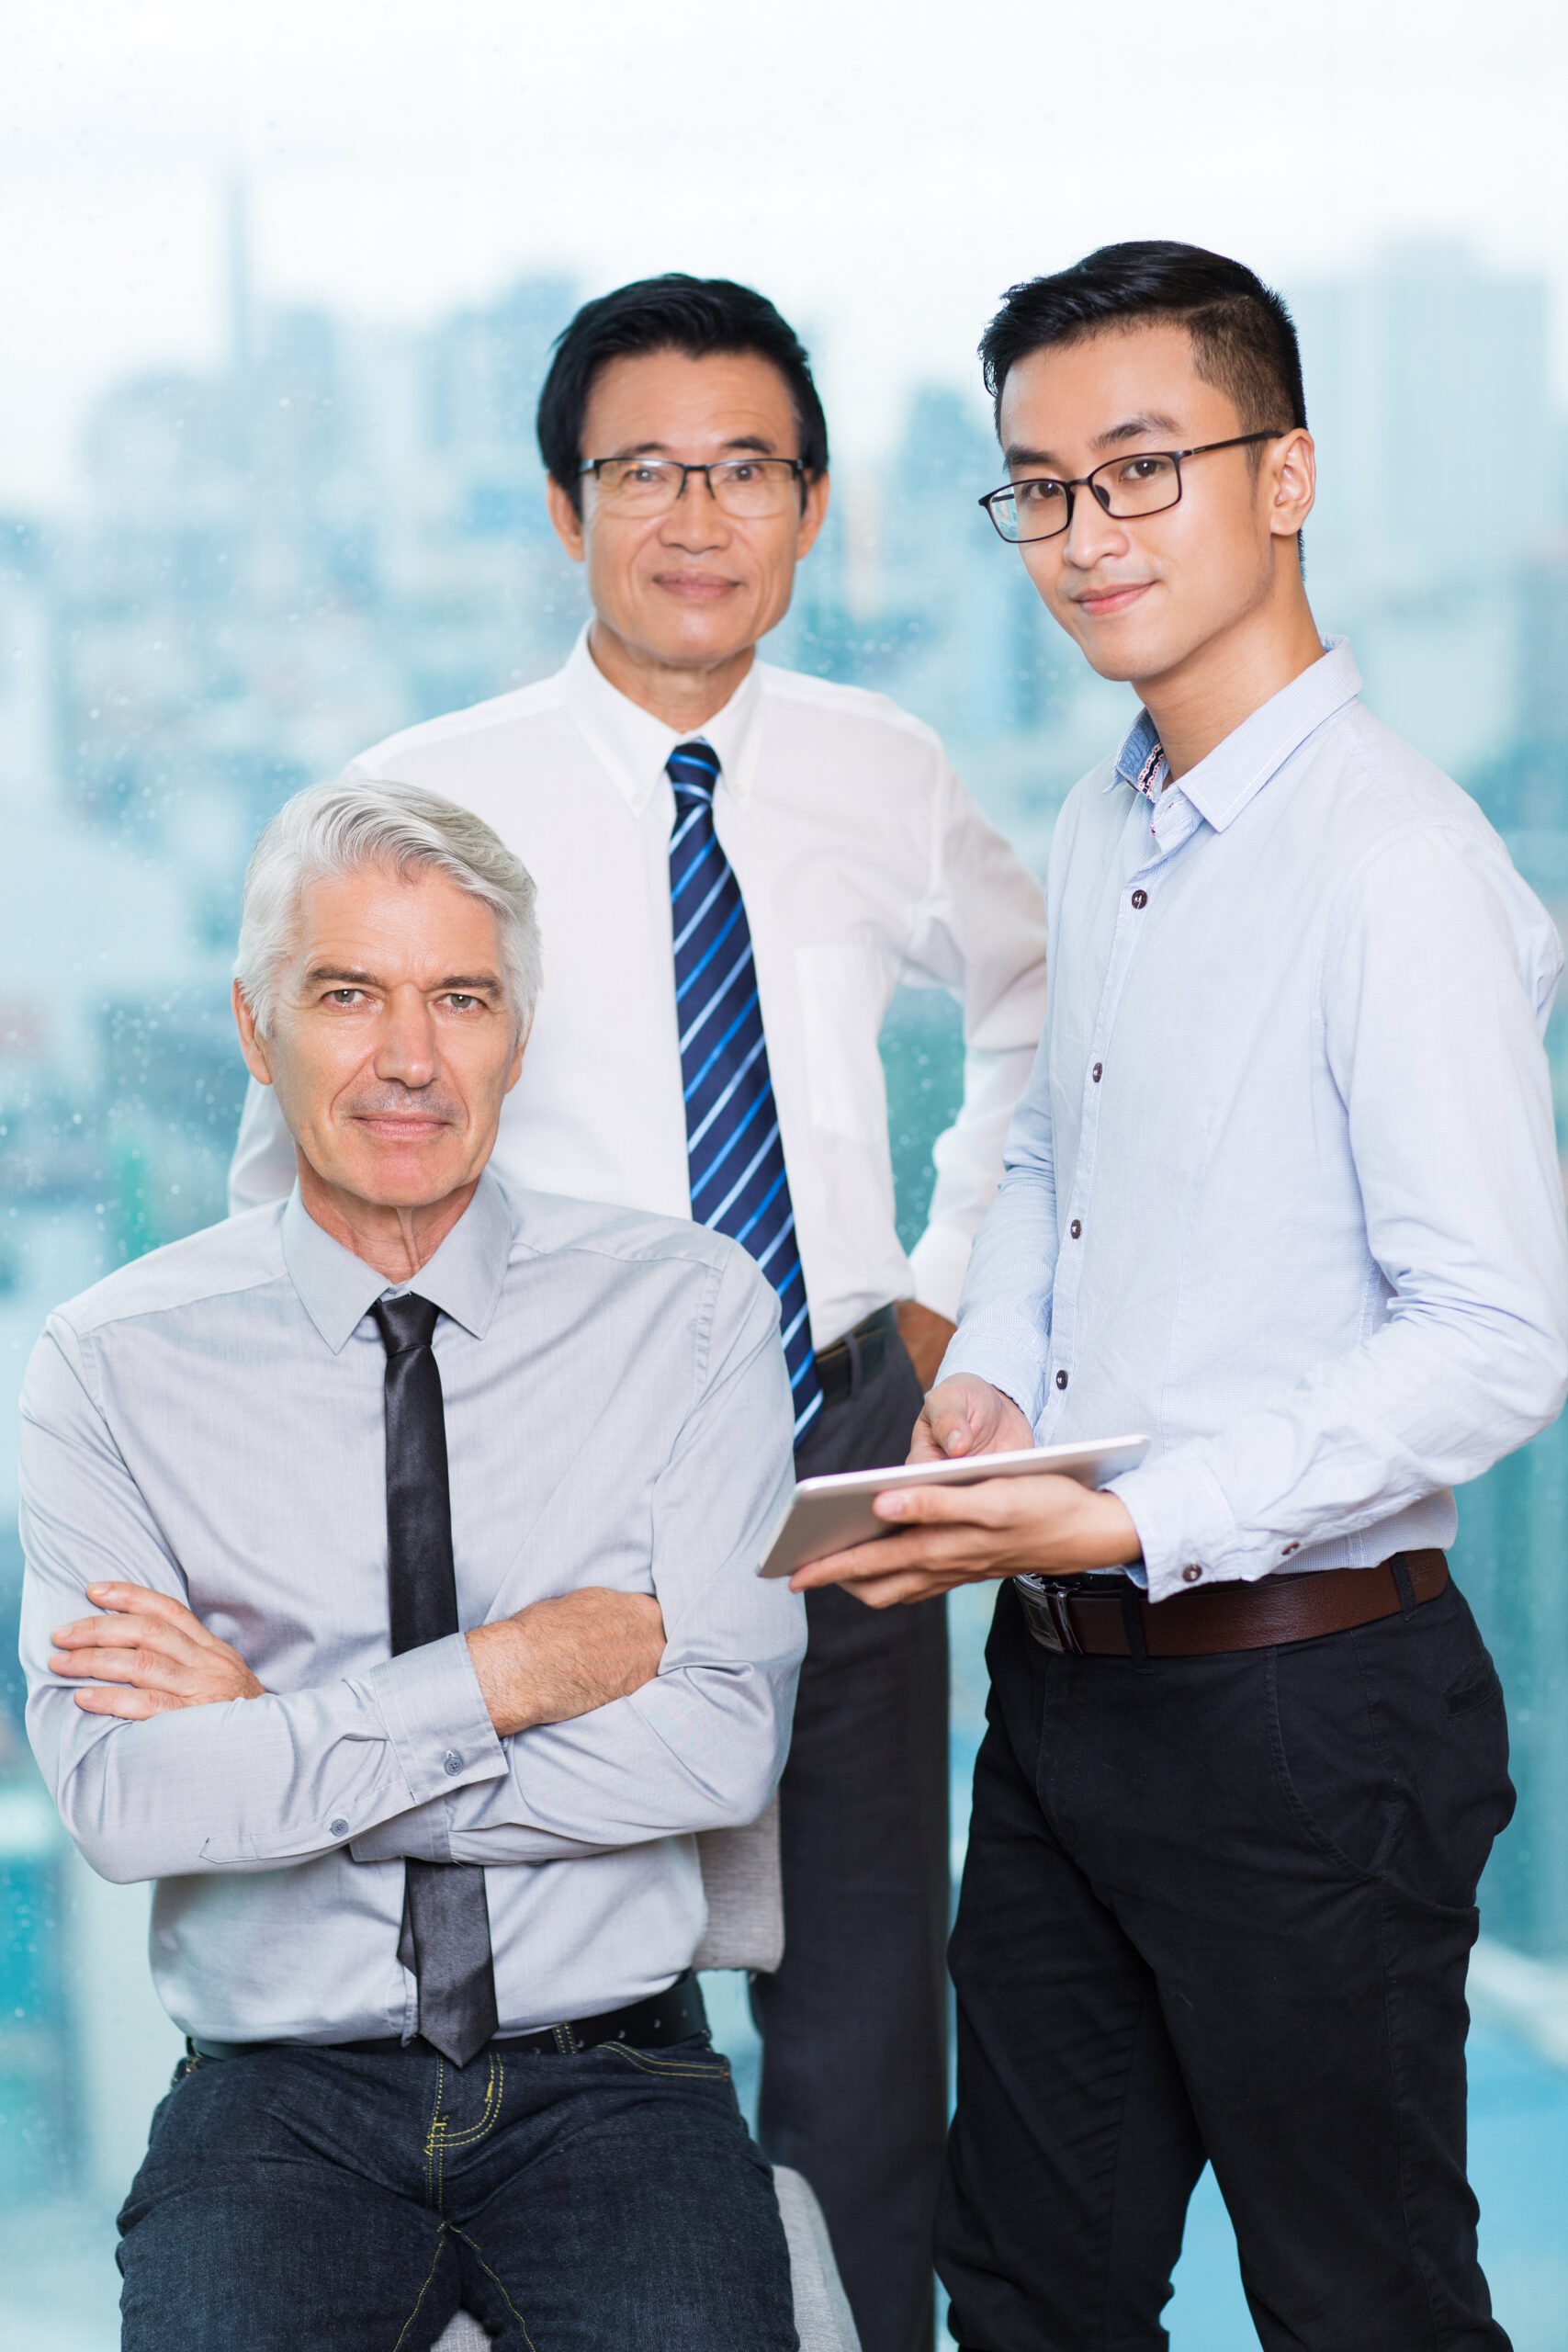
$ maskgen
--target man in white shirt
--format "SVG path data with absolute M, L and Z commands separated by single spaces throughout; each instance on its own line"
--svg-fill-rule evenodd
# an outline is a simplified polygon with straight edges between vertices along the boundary
M 950 1330 L 972 1238 L 995 1190 L 1007 1120 L 1027 1076 L 1043 1016 L 1043 913 L 1037 887 L 976 809 L 930 730 L 879 696 L 758 663 L 756 642 L 781 620 L 828 505 L 826 429 L 803 348 L 772 305 L 746 288 L 676 277 L 633 285 L 584 307 L 561 338 L 539 405 L 551 515 L 569 553 L 585 564 L 594 618 L 557 677 L 395 737 L 355 761 L 350 774 L 423 786 L 474 809 L 525 854 L 538 886 L 547 977 L 522 1076 L 502 1116 L 496 1163 L 528 1186 L 708 1222 L 750 1248 L 779 1291 L 802 1476 L 898 1460 Z M 809 1646 L 782 1796 L 787 1956 L 754 1996 L 765 2043 L 760 2132 L 770 2154 L 804 2171 L 820 2195 L 866 2352 L 913 2352 L 931 2337 L 929 2234 L 945 2122 L 943 1951 L 947 1920 L 946 1638 L 942 1604 L 888 1616 L 834 1591 L 812 1598 Z M 964 1001 L 966 1055 L 964 1109 L 941 1142 L 928 1231 L 908 1259 L 897 1237 L 878 1031 L 898 982 L 948 987 Z M 265 1091 L 254 1090 L 242 1127 L 231 1197 L 244 1207 L 288 1190 L 293 1159 Z
M 953 1945 L 960 2083 L 936 2247 L 964 2352 L 1157 2351 L 1190 2192 L 1210 2160 L 1235 2223 L 1251 2316 L 1269 2352 L 1507 2352 L 1476 2256 L 1476 2204 L 1465 2177 L 1465 1980 L 1481 1868 L 1512 1809 L 1502 1687 L 1443 1554 L 1456 1528 L 1453 1491 L 1551 1421 L 1568 1392 L 1568 1239 L 1542 1031 L 1563 965 L 1556 933 L 1472 800 L 1363 709 L 1348 647 L 1319 637 L 1298 558 L 1315 480 L 1295 336 L 1283 303 L 1238 263 L 1179 243 L 1120 244 L 1011 291 L 982 344 L 1010 479 L 985 502 L 1054 615 L 1101 674 L 1133 681 L 1145 706 L 1121 748 L 1069 796 L 1051 847 L 1051 1016 L 964 1288 L 959 1329 L 917 1432 L 917 1458 L 1148 1432 L 1148 1456 L 1100 1494 L 1049 1475 L 881 1498 L 895 1535 L 802 1573 L 845 1577 L 879 1603 L 1002 1577 L 988 1659 L 993 1688 Z M 1401 492 L 1467 511 L 1416 469 Z

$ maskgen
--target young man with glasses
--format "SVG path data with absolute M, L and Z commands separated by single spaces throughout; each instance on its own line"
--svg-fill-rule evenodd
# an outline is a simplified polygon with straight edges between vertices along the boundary
M 477 811 L 524 854 L 539 885 L 547 978 L 522 1078 L 501 1121 L 497 1165 L 534 1188 L 696 1219 L 743 1242 L 778 1290 L 801 1476 L 898 1461 L 949 1335 L 972 1235 L 994 1193 L 1008 1117 L 1025 1081 L 1043 1015 L 1043 913 L 1038 888 L 975 808 L 930 730 L 881 697 L 758 662 L 757 641 L 780 622 L 828 508 L 828 435 L 805 351 L 773 305 L 745 287 L 674 276 L 627 286 L 582 308 L 559 340 L 537 416 L 552 522 L 585 576 L 594 616 L 558 676 L 394 738 L 357 760 L 350 774 L 422 785 Z M 816 1597 L 781 1805 L 786 1954 L 753 1995 L 764 2043 L 760 2132 L 770 2154 L 804 2171 L 823 2202 L 865 2352 L 915 2352 L 932 2334 L 930 2229 L 946 2125 L 943 1944 L 948 1926 L 947 1671 L 944 1603 L 891 1620 L 829 1592 Z M 909 1258 L 896 1232 L 878 1030 L 898 982 L 947 987 L 964 1001 L 966 1045 L 964 1105 L 941 1144 L 928 1229 Z M 248 1103 L 231 1188 L 236 1206 L 288 1190 L 294 1162 L 265 1091 Z
M 952 1959 L 959 2002 L 959 2094 L 937 2241 L 956 2335 L 973 2352 L 1156 2351 L 1190 2191 L 1209 2158 L 1235 2223 L 1247 2300 L 1266 2352 L 1498 2352 L 1465 2174 L 1464 1981 L 1481 1869 L 1512 1807 L 1501 1688 L 1442 1553 L 1456 1526 L 1452 1492 L 1552 1419 L 1568 1388 L 1568 1252 L 1542 1031 L 1562 964 L 1555 933 L 1472 801 L 1362 709 L 1348 647 L 1317 636 L 1299 560 L 1314 481 L 1295 336 L 1283 305 L 1245 267 L 1182 244 L 1126 244 L 1011 291 L 981 345 L 1010 480 L 985 502 L 1052 612 L 1101 675 L 1132 682 L 1145 705 L 1117 755 L 1080 783 L 1057 823 L 1049 881 L 1051 1009 L 1038 1064 L 1010 1131 L 1003 1188 L 973 1252 L 956 1337 L 917 1429 L 914 1459 L 1148 1431 L 1147 1457 L 1100 1494 L 1049 1476 L 883 1498 L 892 1535 L 805 1572 L 882 1605 L 1004 1577 L 988 1653 L 993 1691 Z

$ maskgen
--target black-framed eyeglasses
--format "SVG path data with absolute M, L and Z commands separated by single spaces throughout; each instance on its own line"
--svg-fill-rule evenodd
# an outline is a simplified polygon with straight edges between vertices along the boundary
M 711 495 L 723 513 L 738 518 L 761 519 L 784 512 L 796 493 L 795 484 L 806 476 L 804 460 L 769 457 L 745 457 L 703 464 L 652 458 L 610 458 L 586 462 L 580 469 L 580 477 L 594 476 L 602 506 L 610 512 L 630 515 L 652 515 L 672 510 L 684 493 L 689 476 L 703 475 Z
M 1137 519 L 1168 510 L 1181 501 L 1181 461 L 1204 454 L 1283 437 L 1280 432 L 1264 430 L 1181 450 L 1129 452 L 1106 461 L 1085 477 L 1068 481 L 1047 477 L 1021 479 L 998 488 L 978 500 L 1000 537 L 1010 544 L 1026 544 L 1060 535 L 1071 526 L 1076 490 L 1088 487 L 1106 514 L 1113 519 Z

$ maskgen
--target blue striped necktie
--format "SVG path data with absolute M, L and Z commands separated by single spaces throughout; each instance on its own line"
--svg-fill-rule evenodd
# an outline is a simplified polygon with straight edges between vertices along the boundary
M 784 1347 L 792 1386 L 796 1443 L 822 1406 L 794 1216 L 769 1067 L 749 926 L 739 884 L 716 838 L 712 804 L 720 762 L 705 741 L 678 745 L 666 764 L 677 803 L 670 854 L 676 1003 L 682 1062 L 693 1219 L 742 1243 L 779 1294 Z

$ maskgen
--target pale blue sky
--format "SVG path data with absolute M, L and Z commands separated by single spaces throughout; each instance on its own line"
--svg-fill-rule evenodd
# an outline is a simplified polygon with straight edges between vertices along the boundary
M 741 12 L 716 0 L 666 0 L 657 11 L 621 0 L 471 0 L 437 11 L 422 0 L 56 0 L 7 9 L 0 31 L 0 503 L 39 504 L 64 493 L 80 410 L 95 388 L 128 367 L 209 356 L 219 337 L 219 187 L 236 163 L 250 175 L 263 288 L 387 319 L 422 319 L 532 266 L 564 266 L 589 286 L 671 265 L 749 276 L 772 290 L 816 340 L 842 450 L 876 446 L 897 410 L 883 389 L 916 371 L 967 379 L 977 329 L 1004 285 L 1116 235 L 1177 233 L 1235 251 L 1287 281 L 1352 265 L 1388 235 L 1461 234 L 1495 263 L 1543 270 L 1568 298 L 1567 12 L 1545 0 L 1325 0 L 1307 10 L 1240 0 L 1127 1 L 1117 10 L 985 0 L 811 0 Z

